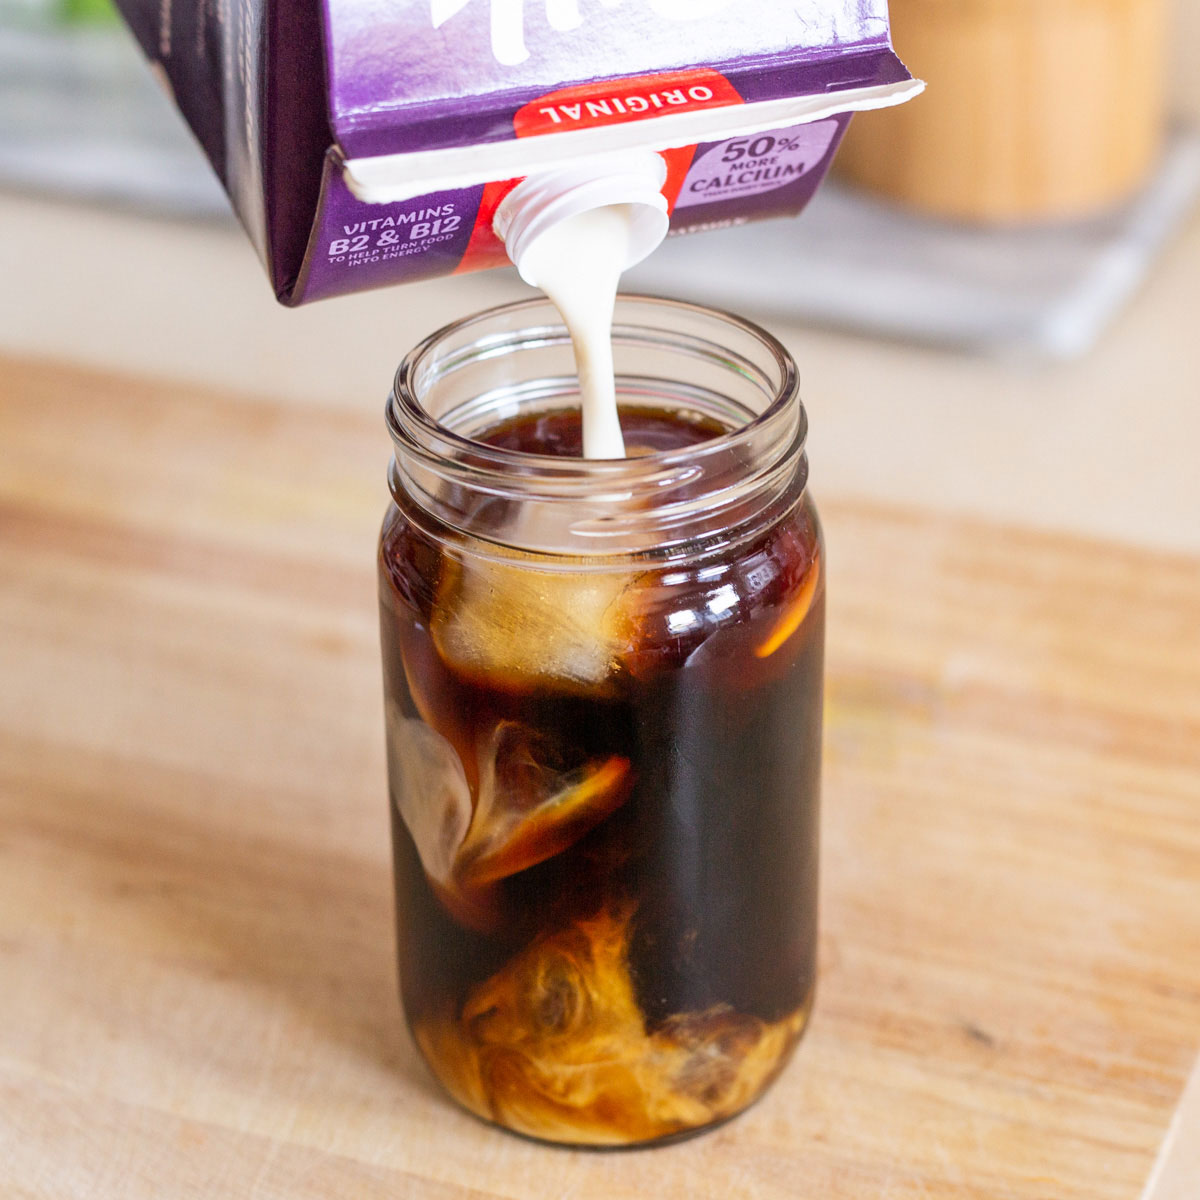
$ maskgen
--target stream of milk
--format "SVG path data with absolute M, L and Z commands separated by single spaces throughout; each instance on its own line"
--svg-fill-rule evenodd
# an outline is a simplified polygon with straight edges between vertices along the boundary
M 629 205 L 614 205 L 581 212 L 554 225 L 534 241 L 521 257 L 522 277 L 542 290 L 559 311 L 572 340 L 581 394 L 583 422 L 583 455 L 587 458 L 624 458 L 625 448 L 618 417 L 611 330 L 619 279 L 628 259 L 632 217 Z

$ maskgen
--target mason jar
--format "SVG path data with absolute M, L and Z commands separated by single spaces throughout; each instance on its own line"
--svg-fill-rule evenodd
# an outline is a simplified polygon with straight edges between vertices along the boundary
M 818 519 L 806 491 L 805 421 L 793 359 L 773 336 L 731 315 L 662 299 L 619 297 L 612 334 L 626 459 L 581 459 L 579 399 L 570 339 L 550 303 L 534 299 L 471 316 L 432 335 L 403 360 L 386 413 L 395 453 L 378 557 L 401 994 L 411 1033 L 434 1074 L 461 1105 L 486 1120 L 530 1137 L 581 1146 L 635 1145 L 678 1138 L 727 1120 L 758 1098 L 786 1064 L 809 1018 L 815 977 L 825 558 Z

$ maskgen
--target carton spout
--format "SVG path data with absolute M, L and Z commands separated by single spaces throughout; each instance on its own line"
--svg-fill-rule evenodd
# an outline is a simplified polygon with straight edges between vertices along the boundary
M 535 287 L 543 282 L 534 276 L 530 252 L 535 242 L 561 223 L 589 212 L 620 206 L 627 222 L 628 234 L 622 271 L 644 260 L 666 237 L 670 223 L 667 200 L 662 191 L 667 178 L 667 166 L 662 156 L 648 149 L 600 158 L 584 165 L 542 172 L 526 178 L 504 198 L 496 211 L 492 226 L 522 278 Z

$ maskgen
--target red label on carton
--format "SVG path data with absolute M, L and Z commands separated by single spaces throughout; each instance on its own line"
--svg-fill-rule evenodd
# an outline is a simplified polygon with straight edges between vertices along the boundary
M 521 137 L 627 123 L 679 112 L 704 110 L 742 104 L 743 99 L 731 83 L 717 71 L 705 67 L 675 72 L 659 73 L 579 85 L 554 91 L 525 104 L 516 112 L 513 122 L 516 135 Z

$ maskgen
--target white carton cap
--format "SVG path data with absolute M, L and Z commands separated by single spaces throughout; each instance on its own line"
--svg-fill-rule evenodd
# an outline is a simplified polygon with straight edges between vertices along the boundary
M 528 279 L 522 265 L 527 250 L 541 235 L 561 221 L 587 211 L 613 206 L 627 206 L 630 218 L 629 252 L 623 270 L 643 261 L 665 238 L 669 227 L 668 204 L 661 191 L 668 170 L 661 155 L 651 150 L 632 150 L 621 154 L 600 156 L 590 162 L 541 172 L 528 177 L 509 193 L 496 210 L 493 227 L 523 279 L 536 286 L 536 281 Z

